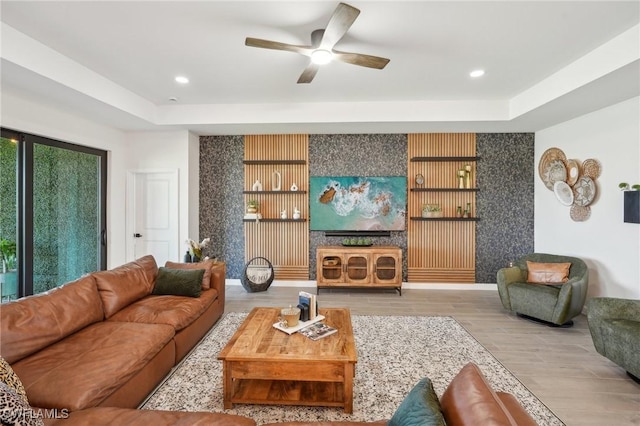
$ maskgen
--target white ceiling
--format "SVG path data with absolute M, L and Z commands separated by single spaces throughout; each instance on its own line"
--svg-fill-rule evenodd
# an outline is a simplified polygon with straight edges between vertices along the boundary
M 347 1 L 362 12 L 336 49 L 391 58 L 385 70 L 375 70 L 337 62 L 323 67 L 310 85 L 295 84 L 308 59 L 295 53 L 245 47 L 244 39 L 248 36 L 295 44 L 308 44 L 311 31 L 325 27 L 338 1 L 40 1 L 1 1 L 0 12 L 2 23 L 2 91 L 37 100 L 124 130 L 183 128 L 200 134 L 303 133 L 366 133 L 444 131 L 534 131 L 640 94 L 640 2 L 635 1 Z M 476 80 L 469 77 L 470 70 L 484 68 L 487 75 Z M 173 81 L 176 75 L 187 75 L 191 82 L 184 87 Z

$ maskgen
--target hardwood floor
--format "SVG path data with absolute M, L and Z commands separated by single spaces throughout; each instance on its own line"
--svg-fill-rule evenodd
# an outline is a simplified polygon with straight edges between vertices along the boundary
M 348 307 L 353 315 L 438 315 L 454 317 L 488 350 L 568 426 L 640 425 L 640 385 L 631 380 L 622 369 L 595 351 L 585 316 L 577 317 L 573 328 L 552 328 L 521 319 L 503 309 L 496 291 L 478 290 L 427 290 L 403 289 L 401 297 L 393 290 L 352 290 L 332 289 L 320 291 L 319 302 L 321 307 Z M 284 307 L 297 301 L 297 294 L 302 288 L 272 286 L 267 292 L 247 293 L 241 285 L 226 287 L 226 312 L 247 312 L 254 306 Z M 315 292 L 315 288 L 303 290 Z

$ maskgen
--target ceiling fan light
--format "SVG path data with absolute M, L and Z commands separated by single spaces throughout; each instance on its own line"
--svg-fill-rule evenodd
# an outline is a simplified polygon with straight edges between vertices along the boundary
M 321 49 L 317 49 L 312 52 L 311 57 L 311 61 L 315 64 L 319 65 L 323 65 L 328 63 L 331 62 L 333 56 L 331 52 L 327 50 Z

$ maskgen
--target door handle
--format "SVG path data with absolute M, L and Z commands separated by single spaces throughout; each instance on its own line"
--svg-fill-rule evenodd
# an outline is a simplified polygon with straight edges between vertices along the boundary
M 138 233 L 134 233 L 134 238 L 141 238 L 142 236 L 142 234 Z

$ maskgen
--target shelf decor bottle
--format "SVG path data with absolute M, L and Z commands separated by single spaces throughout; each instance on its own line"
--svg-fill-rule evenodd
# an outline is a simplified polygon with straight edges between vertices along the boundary
M 457 206 L 456 213 L 456 217 L 458 218 L 462 218 L 463 216 L 462 208 L 461 206 Z
M 274 171 L 272 174 L 271 184 L 273 192 L 274 191 L 280 191 L 281 189 L 281 175 L 279 171 Z
M 457 171 L 458 181 L 458 187 L 459 189 L 463 189 L 465 188 L 465 184 L 464 182 L 466 171 L 463 169 L 461 169 Z
M 468 213 L 468 217 L 471 217 L 471 204 L 469 201 L 466 205 L 466 210 Z
M 469 189 L 471 188 L 471 176 L 472 166 L 470 165 L 465 165 L 464 168 L 465 172 L 466 188 Z

